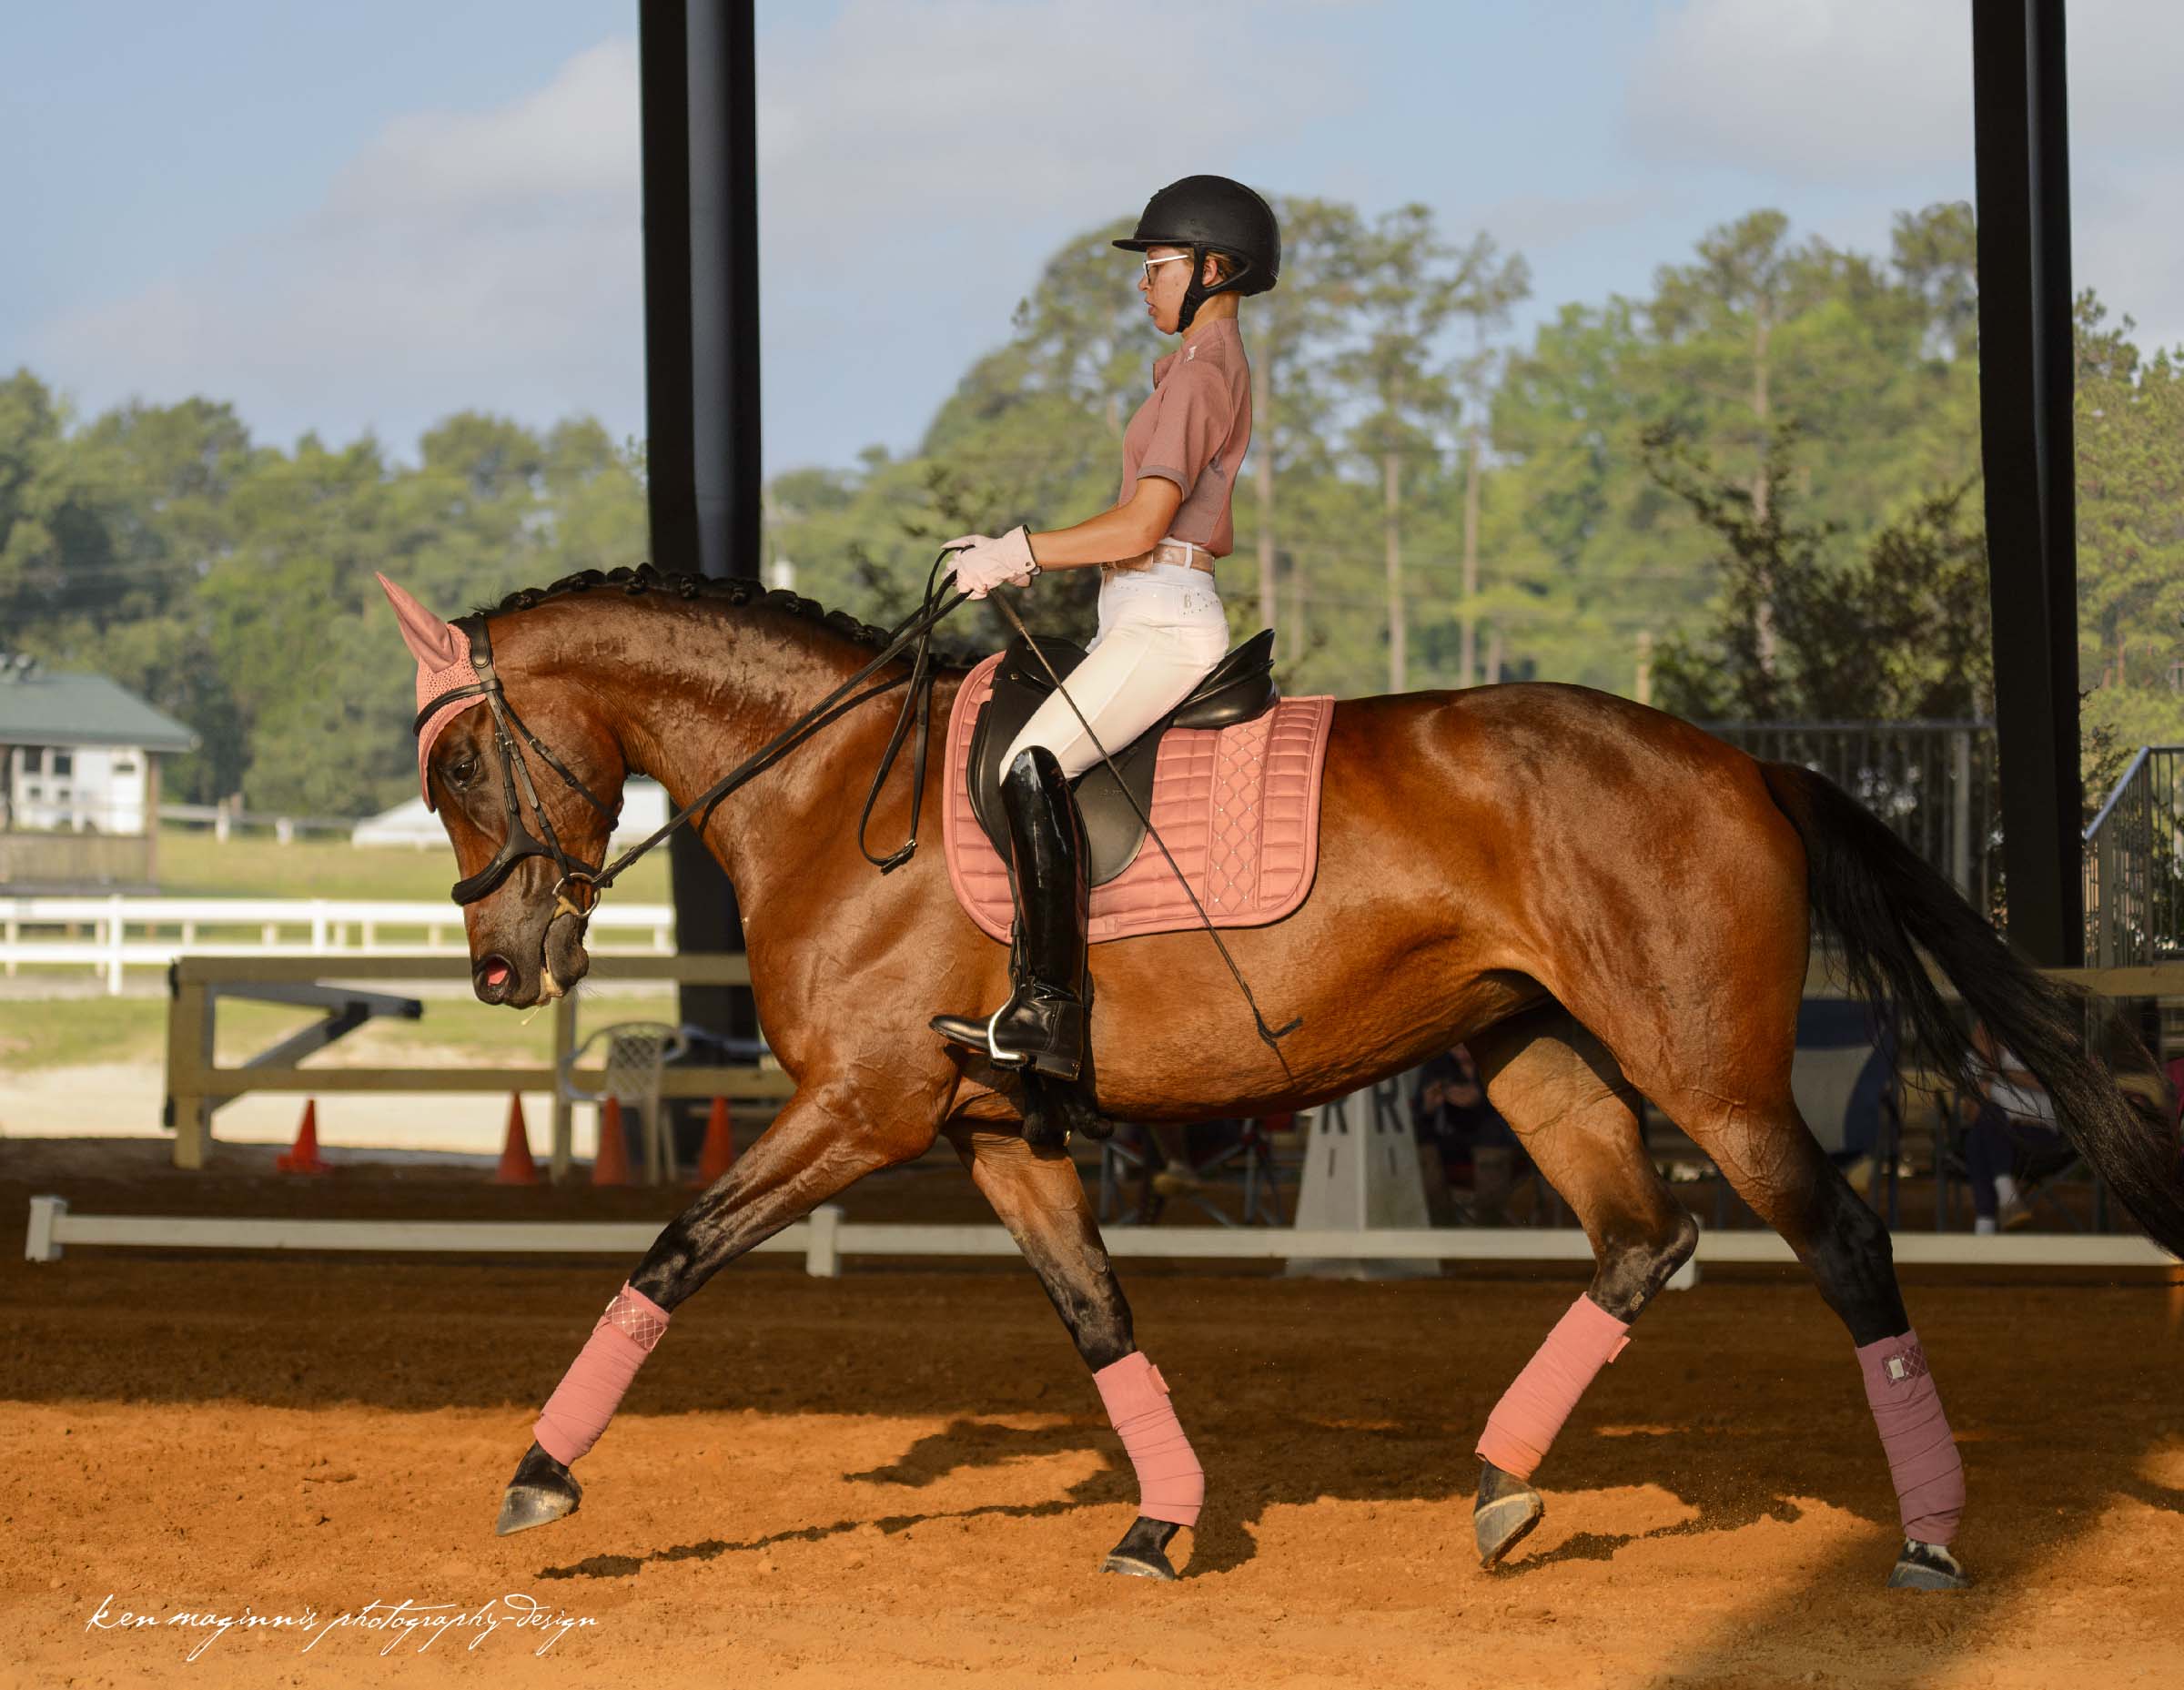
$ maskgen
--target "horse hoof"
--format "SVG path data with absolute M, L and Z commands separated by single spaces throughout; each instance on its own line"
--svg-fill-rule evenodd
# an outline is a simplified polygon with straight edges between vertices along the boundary
M 1178 1529 L 1174 1523 L 1151 1521 L 1140 1516 L 1113 1551 L 1103 1560 L 1102 1572 L 1172 1582 L 1179 1576 L 1164 1552 L 1167 1544 Z
M 551 1523 L 577 1511 L 582 1492 L 570 1471 L 534 1442 L 526 1453 L 505 1493 L 496 1523 L 496 1535 L 507 1535 Z
M 1886 1588 L 1926 1592 L 1964 1590 L 1971 1582 L 1956 1557 L 1944 1546 L 1906 1539 L 1902 1552 L 1887 1581 Z
M 1475 1541 L 1482 1567 L 1492 1568 L 1538 1525 L 1544 1513 L 1543 1498 L 1527 1483 L 1484 1460 L 1474 1508 Z

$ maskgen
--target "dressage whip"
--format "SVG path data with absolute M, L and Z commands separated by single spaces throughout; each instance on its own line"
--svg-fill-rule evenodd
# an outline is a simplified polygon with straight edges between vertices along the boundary
M 1280 1029 L 1270 1029 L 1251 990 L 1190 884 L 1166 845 L 1148 813 L 1125 782 L 1111 755 L 1013 606 L 996 595 L 991 600 L 1025 642 L 1094 745 L 1100 758 L 1167 862 L 1249 1007 L 1259 1037 L 1281 1064 L 1286 1076 L 1294 1077 L 1276 1042 L 1302 1026 L 1302 1017 L 1294 1017 Z

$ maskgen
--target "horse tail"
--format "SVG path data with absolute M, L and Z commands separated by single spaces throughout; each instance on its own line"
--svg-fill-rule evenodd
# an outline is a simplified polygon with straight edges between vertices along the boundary
M 2173 1129 L 2159 1110 L 2138 1105 L 2087 1046 L 2087 991 L 2046 977 L 2021 958 L 1943 875 L 1826 777 L 1797 765 L 1761 764 L 1768 791 L 1805 843 L 1811 909 L 1840 938 L 1848 986 L 1862 999 L 1896 1001 L 1925 1046 L 1951 1071 L 1962 1072 L 1973 1058 L 1969 1038 L 1917 954 L 1923 948 L 2001 1045 L 2012 1050 L 2054 1100 L 2058 1126 L 2156 1242 L 2184 1256 L 2184 1170 Z

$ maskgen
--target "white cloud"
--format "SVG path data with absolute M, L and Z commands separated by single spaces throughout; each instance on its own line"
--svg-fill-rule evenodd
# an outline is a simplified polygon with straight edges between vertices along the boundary
M 1087 0 L 852 0 L 823 23 L 793 15 L 760 41 L 758 127 L 769 461 L 844 460 L 864 440 L 912 440 L 971 359 L 1006 333 L 1010 311 L 1062 235 L 1136 208 L 1158 186 L 1191 170 L 1232 170 L 1253 147 L 1284 137 L 1301 111 L 1324 118 L 1357 98 L 1336 50 L 1310 50 L 1326 4 Z M 642 241 L 637 47 L 616 38 L 578 54 L 536 93 L 490 110 L 410 113 L 393 119 L 328 183 L 321 200 L 268 237 L 115 299 L 90 299 L 33 335 L 31 355 L 92 410 L 127 397 L 228 396 L 266 438 L 286 440 L 306 426 L 344 439 L 369 425 L 405 452 L 422 426 L 459 406 L 495 409 L 534 423 L 588 409 L 619 432 L 642 430 Z
M 1855 185 L 1892 168 L 1959 167 L 1969 177 L 1973 145 L 1971 9 L 1957 0 L 1681 0 L 1664 9 L 1653 37 L 1633 67 L 1624 117 L 1633 143 L 1655 157 L 1773 170 L 1794 179 Z M 2073 0 L 2069 13 L 2070 106 L 2074 145 L 2138 146 L 2157 136 L 2176 147 L 2175 83 L 2184 55 L 2184 10 L 2169 0 Z
M 1672 203 L 1672 196 L 1659 185 L 1648 184 L 1628 191 L 1565 196 L 1537 194 L 1513 196 L 1491 203 L 1475 218 L 1480 228 L 1491 233 L 1503 248 L 1534 256 L 1661 218 Z
M 1624 118 L 1641 151 L 1661 158 L 1768 170 L 1795 179 L 1830 182 L 1863 179 L 1875 170 L 1970 161 L 1970 16 L 1965 5 L 1931 0 L 1684 0 L 1664 10 L 1657 32 L 1632 69 Z
M 2092 287 L 2110 308 L 2112 323 L 2128 312 L 2139 325 L 2132 339 L 2143 350 L 2184 345 L 2184 231 L 2175 217 L 2175 168 L 2132 165 L 2104 172 L 2097 185 L 2089 187 L 2081 179 L 2073 188 L 2073 278 L 2075 288 Z
M 1341 7 L 1295 0 L 1046 0 L 851 1 L 823 25 L 785 26 L 761 44 L 758 97 L 769 460 L 813 461 L 810 442 L 824 439 L 838 462 L 845 407 L 867 440 L 912 440 L 970 361 L 1005 336 L 1011 311 L 1061 238 L 1107 219 L 1134 213 L 1158 186 L 1196 171 L 1249 175 L 1237 161 L 1288 137 L 1302 120 L 1337 120 L 1362 96 L 1340 40 Z M 834 416 L 824 429 L 808 413 L 823 407 Z
M 500 109 L 480 113 L 418 113 L 399 116 L 331 187 L 323 220 L 336 227 L 385 220 L 439 218 L 450 227 L 470 226 L 479 217 L 521 219 L 527 210 L 587 205 L 626 214 L 639 186 L 638 59 L 633 39 L 609 40 L 573 56 L 545 88 Z
M 1173 177 L 1208 168 L 1282 128 L 1301 110 L 1319 116 L 1353 98 L 1338 69 L 1269 23 L 1268 14 L 1299 7 L 1163 0 L 1064 0 L 1032 6 L 1009 0 L 942 0 L 909 6 L 897 0 L 851 0 L 822 32 L 778 36 L 762 59 L 759 123 L 764 188 L 761 215 L 788 232 L 846 244 L 875 229 L 928 228 L 939 222 L 995 230 L 1024 219 L 1099 218 L 1129 209 Z
M 969 361 L 1005 334 L 1010 310 L 1062 237 L 1133 208 L 1167 179 L 1283 151 L 1299 132 L 1340 133 L 1374 86 L 1340 8 L 1305 1 L 850 0 L 828 15 L 789 13 L 760 43 L 759 118 L 768 463 L 845 461 L 864 441 L 910 442 Z M 533 94 L 490 109 L 412 112 L 392 119 L 284 224 L 217 258 L 110 299 L 86 276 L 77 307 L 28 337 L 24 354 L 94 410 L 134 394 L 162 401 L 197 391 L 232 399 L 264 438 L 285 441 L 308 426 L 343 440 L 369 426 L 406 453 L 421 428 L 458 406 L 493 408 L 535 423 L 589 410 L 618 433 L 642 430 L 642 315 L 637 56 L 633 40 L 613 38 L 576 55 Z M 1597 190 L 1523 191 L 1463 215 L 1534 258 L 1654 249 L 1714 166 L 1708 198 L 1782 202 L 1804 225 L 1872 250 L 1884 244 L 1889 211 L 1971 188 L 1969 17 L 1957 0 L 1676 0 L 1632 67 L 1622 123 L 1640 178 L 1604 169 Z M 2184 228 L 2166 210 L 2184 159 L 2184 132 L 2168 116 L 2184 10 L 2168 0 L 2072 0 L 2073 158 L 2078 278 L 2141 323 L 2143 343 L 2184 339 Z M 1417 169 L 1329 147 L 1314 186 L 1375 204 Z M 1488 187 L 1450 165 L 1451 189 Z
M 1970 8 L 1956 0 L 1681 0 L 1663 10 L 1654 35 L 1633 66 L 1623 115 L 1626 137 L 1638 156 L 1675 168 L 1704 165 L 1774 178 L 1789 210 L 1800 194 L 1828 189 L 1871 198 L 1876 216 L 1939 193 L 1971 197 L 1974 180 Z M 2072 0 L 2068 22 L 2076 279 L 2137 316 L 2151 340 L 2184 335 L 2184 238 L 2165 208 L 2169 185 L 2184 168 L 2184 127 L 2174 119 L 2178 70 L 2184 66 L 2184 9 L 2170 0 Z
M 158 400 L 198 391 L 235 399 L 242 414 L 275 438 L 311 425 L 339 438 L 376 424 L 404 449 L 425 422 L 460 406 L 487 406 L 541 421 L 583 408 L 608 412 L 625 428 L 642 405 L 642 278 L 635 43 L 621 39 L 580 53 L 538 92 L 490 112 L 408 114 L 390 122 L 330 183 L 321 205 L 261 243 L 233 248 L 199 272 L 167 277 L 132 295 L 67 312 L 36 335 L 36 355 L 94 408 L 136 393 Z

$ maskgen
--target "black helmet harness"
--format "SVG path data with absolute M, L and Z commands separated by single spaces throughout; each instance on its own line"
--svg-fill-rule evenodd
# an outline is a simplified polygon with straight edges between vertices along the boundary
M 1279 228 L 1271 208 L 1262 197 L 1244 185 L 1224 177 L 1202 175 L 1186 177 L 1158 191 L 1148 202 L 1131 237 L 1113 242 L 1116 248 L 1141 252 L 1153 246 L 1174 246 L 1189 250 L 1190 272 L 1178 318 L 1178 330 L 1188 329 L 1204 299 L 1228 291 L 1247 296 L 1270 290 L 1278 281 L 1280 250 Z M 1235 274 L 1208 287 L 1203 278 L 1208 253 L 1219 253 L 1236 262 Z
M 1235 291 L 1242 272 L 1241 268 L 1226 281 L 1217 283 L 1210 288 L 1205 285 L 1203 276 L 1208 252 L 1223 250 L 1196 244 L 1190 247 L 1190 274 L 1178 314 L 1178 330 L 1188 329 L 1200 303 L 1215 293 Z

